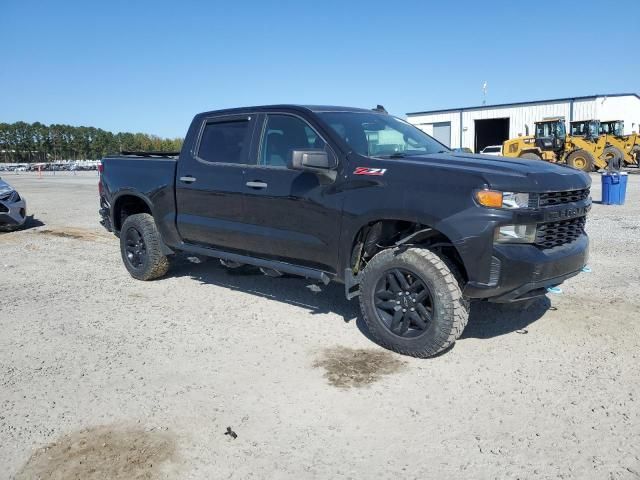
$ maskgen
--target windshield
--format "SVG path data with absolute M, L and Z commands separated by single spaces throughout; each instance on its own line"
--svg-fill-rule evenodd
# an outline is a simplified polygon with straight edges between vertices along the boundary
M 386 114 L 363 112 L 322 112 L 318 115 L 360 155 L 374 157 L 401 157 L 405 155 L 423 155 L 450 151 L 449 149 L 422 131 L 408 123 Z

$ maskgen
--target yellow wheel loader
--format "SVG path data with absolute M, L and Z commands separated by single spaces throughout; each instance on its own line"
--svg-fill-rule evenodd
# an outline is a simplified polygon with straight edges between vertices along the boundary
M 629 135 L 624 135 L 624 120 L 612 120 L 610 121 L 604 121 L 600 122 L 600 133 L 606 137 L 607 144 L 619 149 L 623 154 L 622 158 L 625 165 L 638 165 L 640 162 L 640 135 L 635 132 Z
M 572 138 L 579 137 L 588 139 L 597 144 L 597 149 L 602 148 L 602 152 L 599 158 L 604 161 L 606 165 L 618 171 L 624 164 L 624 152 L 616 145 L 608 141 L 606 136 L 603 135 L 601 121 L 592 119 L 571 122 L 570 127 L 570 133 Z
M 505 141 L 503 145 L 503 156 L 543 160 L 555 163 L 564 163 L 575 168 L 588 172 L 595 168 L 599 169 L 607 167 L 607 161 L 605 155 L 615 155 L 610 150 L 605 153 L 606 145 L 605 140 L 598 135 L 598 125 L 590 124 L 585 135 L 577 136 L 567 135 L 564 117 L 552 117 L 535 123 L 535 136 L 523 136 Z

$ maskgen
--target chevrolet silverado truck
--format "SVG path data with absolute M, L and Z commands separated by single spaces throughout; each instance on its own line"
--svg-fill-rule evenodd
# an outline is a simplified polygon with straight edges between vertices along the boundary
M 101 222 L 120 239 L 122 261 L 133 278 L 150 281 L 166 274 L 173 256 L 180 252 L 217 258 L 229 269 L 251 264 L 270 276 L 297 275 L 325 283 L 342 282 L 347 299 L 359 297 L 362 314 L 372 337 L 383 346 L 403 354 L 428 358 L 450 347 L 461 334 L 468 320 L 469 301 L 513 302 L 534 299 L 582 271 L 587 261 L 589 247 L 584 222 L 591 205 L 589 175 L 575 169 L 539 161 L 455 153 L 416 127 L 379 109 L 369 110 L 342 107 L 279 105 L 213 111 L 195 115 L 180 152 L 132 152 L 102 159 L 99 185 Z

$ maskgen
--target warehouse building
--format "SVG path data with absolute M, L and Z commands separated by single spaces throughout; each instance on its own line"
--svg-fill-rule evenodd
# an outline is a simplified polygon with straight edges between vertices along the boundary
M 572 121 L 596 119 L 601 121 L 610 120 L 625 120 L 625 135 L 638 131 L 640 123 L 640 96 L 634 93 L 622 94 L 597 95 L 492 105 L 408 113 L 407 120 L 451 148 L 466 147 L 477 153 L 488 145 L 499 145 L 508 139 L 534 132 L 533 123 L 548 117 L 564 117 L 568 125 Z

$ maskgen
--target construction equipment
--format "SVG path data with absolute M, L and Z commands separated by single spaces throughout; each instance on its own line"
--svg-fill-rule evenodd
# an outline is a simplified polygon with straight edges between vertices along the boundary
M 592 119 L 588 120 L 574 121 L 570 123 L 570 133 L 572 137 L 581 137 L 597 144 L 597 149 L 603 148 L 599 159 L 604 161 L 606 166 L 613 170 L 619 170 L 624 164 L 624 153 L 618 146 L 608 142 L 606 137 L 602 133 L 602 126 L 599 120 Z
M 640 162 L 640 135 L 635 132 L 629 135 L 624 135 L 624 120 L 609 120 L 600 122 L 600 134 L 605 136 L 607 144 L 613 146 L 621 151 L 624 164 L 629 165 L 638 165 Z
M 607 159 L 615 156 L 616 152 L 607 148 L 605 138 L 599 136 L 599 125 L 591 120 L 586 127 L 584 135 L 567 135 L 564 117 L 551 117 L 535 123 L 535 136 L 522 136 L 505 141 L 503 145 L 503 156 L 543 160 L 555 163 L 564 163 L 575 168 L 589 172 L 595 168 L 600 169 L 607 167 Z

